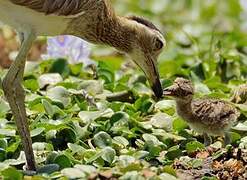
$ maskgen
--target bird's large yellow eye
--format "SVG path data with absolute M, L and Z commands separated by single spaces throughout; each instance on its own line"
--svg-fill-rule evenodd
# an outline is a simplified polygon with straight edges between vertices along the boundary
M 155 49 L 153 50 L 157 51 L 162 49 L 164 45 L 164 43 L 158 38 L 156 38 L 155 41 Z

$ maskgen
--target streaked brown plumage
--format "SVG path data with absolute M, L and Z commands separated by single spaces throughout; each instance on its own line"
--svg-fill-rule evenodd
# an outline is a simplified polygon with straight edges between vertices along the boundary
M 37 36 L 73 35 L 93 43 L 109 45 L 129 55 L 133 60 L 144 72 L 156 96 L 161 98 L 162 94 L 162 90 L 157 67 L 157 59 L 162 50 L 165 45 L 165 41 L 158 28 L 149 21 L 142 18 L 133 16 L 129 17 L 123 17 L 116 15 L 111 5 L 109 0 L 0 0 L 0 20 L 15 28 L 19 34 L 22 43 L 20 51 L 17 57 L 3 81 L 2 86 L 6 97 L 9 103 L 15 119 L 22 141 L 27 161 L 27 168 L 31 170 L 35 170 L 35 163 L 30 135 L 27 124 L 27 120 L 24 101 L 25 97 L 21 83 L 23 75 L 27 53 L 30 49 L 33 42 Z
M 91 1 L 89 0 L 87 2 L 80 0 L 36 0 L 9 0 L 13 3 L 22 6 L 24 6 L 42 13 L 49 14 L 66 15 L 64 16 L 70 15 L 74 15 L 80 13 L 82 10 L 87 9 L 92 5 L 92 0 Z
M 177 111 L 178 115 L 182 117 L 186 121 L 187 121 L 190 127 L 199 133 L 204 134 L 205 145 L 210 145 L 211 141 L 208 135 L 219 135 L 221 136 L 225 135 L 225 144 L 230 143 L 229 135 L 228 133 L 229 129 L 233 126 L 239 116 L 239 112 L 228 102 L 222 100 L 210 99 L 193 99 L 194 91 L 191 81 L 181 78 L 177 78 L 173 85 L 164 90 L 164 95 L 171 96 L 175 98 Z

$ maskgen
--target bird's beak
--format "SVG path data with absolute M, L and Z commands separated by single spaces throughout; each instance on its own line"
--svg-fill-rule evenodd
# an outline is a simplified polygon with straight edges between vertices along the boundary
M 163 90 L 163 95 L 166 96 L 174 96 L 175 94 L 175 88 L 173 85 Z

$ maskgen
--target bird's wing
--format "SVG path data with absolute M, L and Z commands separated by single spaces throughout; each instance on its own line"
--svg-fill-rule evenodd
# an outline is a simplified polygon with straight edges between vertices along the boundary
M 203 99 L 201 100 L 197 100 L 193 101 L 192 106 L 194 116 L 201 121 L 201 123 L 205 124 L 206 125 L 218 125 L 223 127 L 224 126 L 230 123 L 228 122 L 231 121 L 235 121 L 239 115 L 236 109 L 233 107 L 228 103 L 224 101 L 218 100 L 207 99 Z
M 49 14 L 54 14 L 64 16 L 75 15 L 81 13 L 83 10 L 84 9 L 91 4 L 92 4 L 92 0 L 8 0 L 11 2 L 17 5 L 23 6 L 34 10 L 40 12 L 42 12 L 48 15 Z

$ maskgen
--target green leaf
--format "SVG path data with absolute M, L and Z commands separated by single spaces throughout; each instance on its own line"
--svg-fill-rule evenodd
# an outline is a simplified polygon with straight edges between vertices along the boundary
M 57 156 L 56 156 L 54 160 L 54 163 L 59 165 L 60 169 L 62 169 L 67 168 L 72 166 L 72 164 L 70 160 L 66 155 L 62 154 Z
M 37 168 L 37 173 L 41 174 L 45 173 L 46 174 L 51 174 L 57 171 L 59 171 L 59 165 L 57 164 L 47 164 L 49 165 L 45 165 L 41 167 Z
M 204 149 L 205 147 L 203 144 L 197 141 L 192 141 L 186 144 L 186 150 L 188 154 L 189 152 L 189 154 L 199 150 L 199 151 Z
M 0 135 L 9 136 L 15 137 L 14 136 L 16 135 L 16 131 L 12 129 L 0 129 Z
M 133 156 L 125 155 L 120 155 L 119 158 L 118 162 L 119 166 L 124 167 L 130 166 L 129 165 L 134 163 L 135 162 L 135 158 Z
M 4 116 L 10 109 L 10 108 L 7 102 L 5 101 L 1 98 L 0 99 L 0 117 L 4 117 Z
M 47 97 L 48 97 L 53 101 L 62 103 L 64 107 L 66 107 L 70 104 L 71 100 L 70 95 L 68 91 L 68 90 L 61 86 L 56 86 L 56 87 L 48 89 L 47 92 Z
M 59 154 L 57 152 L 53 151 L 49 153 L 46 160 L 46 164 L 53 164 L 55 159 Z
M 3 162 L 7 157 L 7 155 L 6 150 L 5 150 L 1 148 L 0 149 L 0 162 Z
M 174 146 L 170 148 L 169 148 L 167 153 L 166 156 L 169 160 L 174 160 L 175 158 L 179 158 L 183 154 L 181 149 L 179 149 L 179 146 Z
M 25 80 L 23 84 L 24 84 L 25 88 L 26 88 L 34 92 L 38 90 L 39 89 L 39 85 L 37 79 L 27 79 L 29 80 Z
M 237 124 L 238 125 L 231 128 L 239 132 L 246 132 L 247 130 L 247 123 L 241 123 L 241 122 Z
M 75 168 L 79 169 L 86 174 L 89 175 L 97 172 L 97 170 L 94 166 L 88 165 L 82 165 L 78 164 L 74 166 L 76 167 Z
M 83 178 L 83 180 L 86 176 L 80 169 L 76 168 L 66 168 L 62 170 L 61 173 L 65 176 L 70 179 L 77 179 L 81 178 L 79 179 Z
M 98 147 L 101 148 L 105 148 L 105 147 L 113 145 L 112 144 L 112 139 L 110 135 L 105 132 L 102 131 L 98 133 L 93 137 L 94 144 Z
M 116 151 L 112 148 L 110 147 L 106 147 L 102 150 L 103 152 L 102 156 L 103 160 L 104 160 L 111 164 L 114 160 L 116 155 Z
M 76 144 L 68 143 L 68 148 L 74 153 L 79 153 L 80 152 L 81 153 L 85 151 L 85 150 L 86 149 L 81 146 Z
M 40 77 L 39 75 L 38 82 L 40 89 L 41 89 L 49 85 L 56 85 L 58 83 L 63 81 L 63 79 L 61 75 L 57 73 L 49 73 L 45 74 L 42 74 Z
M 110 109 L 105 109 L 107 110 L 99 111 L 81 111 L 78 116 L 79 116 L 82 121 L 86 124 L 92 121 L 98 119 L 96 118 L 104 117 L 108 118 L 112 116 L 115 113 Z
M 164 100 L 157 102 L 155 105 L 155 109 L 158 109 L 166 112 L 170 115 L 173 115 L 175 112 L 175 101 L 171 100 Z
M 115 74 L 110 71 L 111 70 L 104 69 L 99 69 L 97 73 L 98 73 L 98 77 L 104 80 L 106 84 L 114 82 L 115 78 L 114 75 Z
M 149 134 L 143 134 L 143 140 L 144 138 L 145 142 L 150 143 L 150 142 L 154 144 L 155 145 L 161 145 L 162 143 L 158 140 L 156 136 Z
M 127 147 L 129 145 L 129 141 L 125 138 L 121 136 L 116 136 L 113 138 L 114 142 L 115 142 L 123 146 L 123 147 Z
M 5 149 L 8 147 L 8 142 L 6 138 L 2 138 L 1 140 L 0 138 L 0 148 Z
M 79 84 L 79 89 L 83 89 L 91 95 L 96 96 L 94 95 L 101 94 L 103 93 L 103 82 L 99 80 L 95 81 L 97 80 L 86 80 L 88 81 L 84 81 Z
M 49 116 L 53 117 L 53 116 L 55 113 L 55 111 L 53 107 L 47 100 L 43 99 L 42 102 L 43 105 L 46 112 Z
M 30 133 L 31 137 L 34 137 L 40 135 L 43 131 L 44 133 L 45 128 L 35 128 L 37 129 L 33 129 Z
M 187 128 L 188 128 L 188 124 L 183 120 L 179 118 L 178 118 L 174 120 L 173 123 L 173 130 L 176 131 L 180 132 L 181 131 Z
M 171 131 L 172 127 L 173 121 L 172 117 L 165 113 L 158 113 L 154 115 L 151 119 L 151 124 L 155 127 L 161 129 L 165 129 L 167 131 Z
M 43 142 L 36 142 L 34 143 L 33 144 L 33 149 L 36 151 L 40 152 L 45 151 L 49 151 L 53 150 L 53 146 L 51 144 Z
M 98 152 L 94 151 L 89 151 L 89 150 L 84 153 L 84 158 L 86 161 L 86 163 L 91 163 L 97 160 L 102 157 L 102 156 L 104 152 L 102 150 Z
M 23 178 L 23 177 L 22 173 L 17 170 L 13 167 L 8 167 L 10 168 L 5 169 L 2 171 L 1 172 L 2 175 L 4 179 L 8 179 L 12 180 L 10 179 L 17 180 L 22 180 Z

